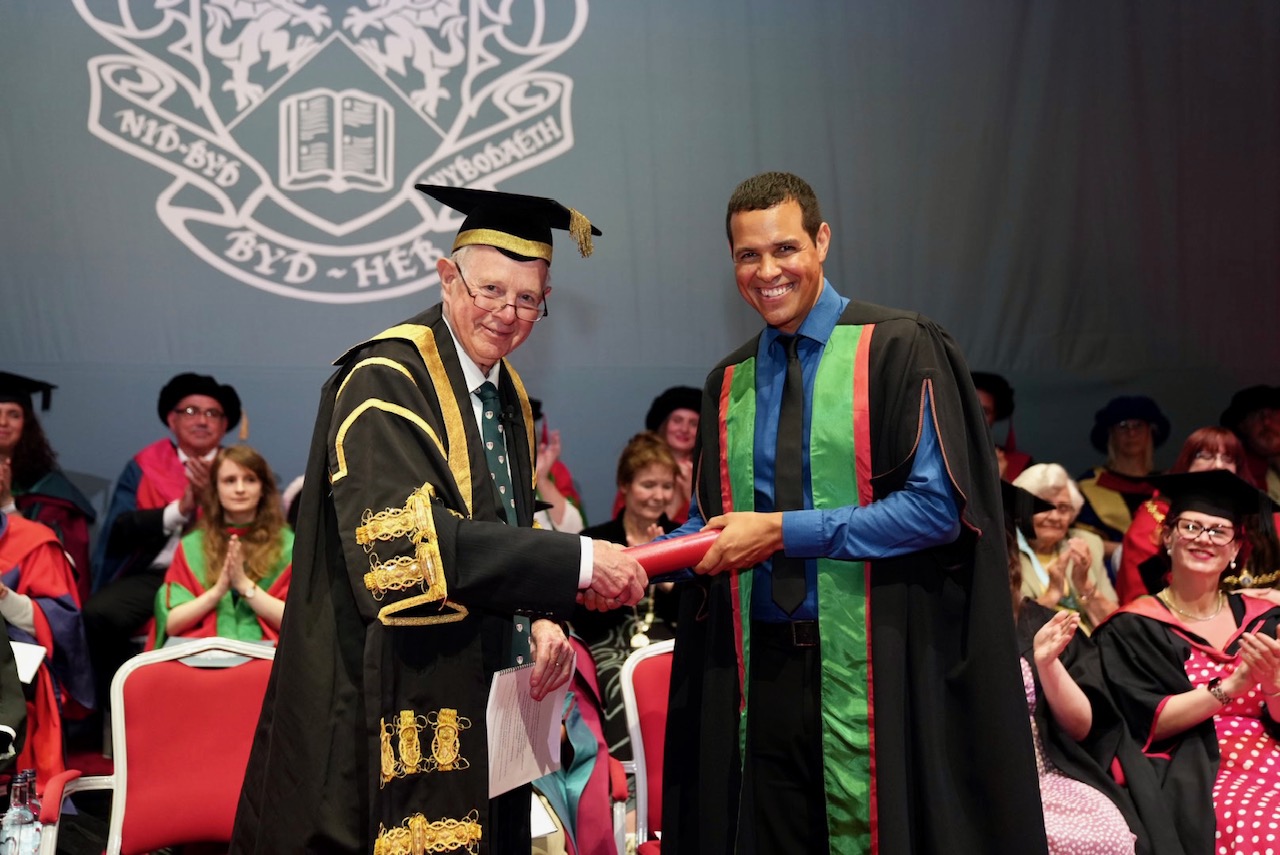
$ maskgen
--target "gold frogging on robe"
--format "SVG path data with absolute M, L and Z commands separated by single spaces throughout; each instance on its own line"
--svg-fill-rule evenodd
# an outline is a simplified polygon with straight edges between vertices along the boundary
M 416 813 L 406 818 L 401 825 L 388 829 L 380 825 L 379 833 L 374 843 L 373 855 L 420 855 L 454 851 L 462 849 L 470 853 L 477 853 L 482 834 L 478 811 L 474 810 L 461 819 L 444 818 L 433 822 L 426 819 L 422 813 Z
M 469 761 L 461 755 L 460 732 L 471 727 L 470 719 L 458 716 L 457 709 L 443 708 L 424 715 L 415 715 L 412 710 L 402 710 L 390 725 L 385 718 L 380 719 L 380 787 L 393 779 L 423 772 L 445 772 L 470 768 Z M 431 746 L 431 757 L 423 757 L 420 735 L 429 724 L 434 730 Z M 399 757 L 393 745 L 393 738 L 398 738 Z
M 458 716 L 456 709 L 443 708 L 436 712 L 429 713 L 426 718 L 435 731 L 432 741 L 432 757 L 428 762 L 428 768 L 433 771 L 447 771 L 468 769 L 470 764 L 460 753 L 460 732 L 471 727 L 469 718 Z
M 432 512 L 432 501 L 436 492 L 429 482 L 409 494 L 402 508 L 389 508 L 375 513 L 367 508 L 355 533 L 356 542 L 364 548 L 370 559 L 370 570 L 364 576 L 364 584 L 376 600 L 381 601 L 388 591 L 398 591 L 418 586 L 424 593 L 386 605 L 379 611 L 378 618 L 385 625 L 422 625 L 457 621 L 467 616 L 466 608 L 447 600 L 447 590 Z M 379 541 L 391 541 L 407 537 L 415 549 L 412 556 L 401 555 L 386 561 L 381 560 L 374 548 Z M 392 618 L 395 613 L 434 601 L 453 610 L 441 615 L 407 618 Z

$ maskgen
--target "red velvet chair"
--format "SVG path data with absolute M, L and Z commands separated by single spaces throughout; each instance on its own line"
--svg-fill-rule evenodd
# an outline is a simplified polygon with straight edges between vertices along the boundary
M 622 692 L 632 750 L 636 783 L 636 838 L 638 855 L 649 855 L 660 852 L 659 842 L 648 837 L 661 831 L 663 753 L 670 686 L 671 663 L 674 640 L 651 644 L 632 653 L 624 663 L 621 673 Z
M 122 666 L 113 679 L 111 691 L 112 739 L 115 769 L 112 775 L 87 777 L 72 769 L 50 780 L 43 795 L 41 853 L 55 853 L 61 797 L 85 790 L 109 789 L 113 791 L 107 853 L 143 853 L 164 847 L 192 843 L 229 841 L 247 762 L 275 652 L 273 646 L 210 637 L 139 654 Z

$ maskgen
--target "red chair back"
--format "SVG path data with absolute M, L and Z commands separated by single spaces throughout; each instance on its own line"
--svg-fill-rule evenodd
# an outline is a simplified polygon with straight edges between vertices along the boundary
M 143 662 L 120 681 L 119 698 L 113 698 L 113 715 L 123 715 L 114 741 L 121 852 L 147 852 L 164 847 L 199 842 L 229 842 L 237 804 L 272 664 L 270 659 L 255 658 L 241 664 L 217 668 L 195 667 L 176 660 Z M 158 656 L 179 648 L 170 648 L 134 658 Z M 274 651 L 264 647 L 262 655 L 270 657 Z
M 624 665 L 622 673 L 623 694 L 636 771 L 637 809 L 637 843 L 643 843 L 651 833 L 661 830 L 663 763 L 666 721 L 669 699 L 673 641 L 662 641 L 633 652 Z

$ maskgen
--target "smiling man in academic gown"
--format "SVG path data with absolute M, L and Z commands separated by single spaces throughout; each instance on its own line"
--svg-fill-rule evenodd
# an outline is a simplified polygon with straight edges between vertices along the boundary
M 713 369 L 704 385 L 693 510 L 683 533 L 705 525 L 722 531 L 682 593 L 665 750 L 662 849 L 668 855 L 805 853 L 964 854 L 1046 852 L 1025 701 L 1018 677 L 997 471 L 989 435 L 964 361 L 946 332 L 918 314 L 848 300 L 823 275 L 832 236 L 810 185 L 789 173 L 766 173 L 742 183 L 730 199 L 726 223 L 739 294 L 767 323 L 764 330 Z
M 522 381 L 505 359 L 546 315 L 552 228 L 569 229 L 586 255 L 593 229 L 585 218 L 549 199 L 420 185 L 426 193 L 467 215 L 449 256 L 438 261 L 443 303 L 348 350 L 324 389 L 306 474 L 294 554 L 294 577 L 275 664 L 240 803 L 232 852 L 529 852 L 530 789 L 524 786 L 489 800 L 485 716 L 491 678 L 498 669 L 534 658 L 534 698 L 569 679 L 572 667 L 569 645 L 558 625 L 542 618 L 568 618 L 577 596 L 596 609 L 635 604 L 645 590 L 644 572 L 635 561 L 611 545 L 566 533 L 531 529 L 534 507 L 532 411 Z

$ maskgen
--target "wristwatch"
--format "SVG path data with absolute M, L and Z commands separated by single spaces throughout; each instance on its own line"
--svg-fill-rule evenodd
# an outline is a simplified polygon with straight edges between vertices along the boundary
M 251 599 L 255 597 L 258 589 L 256 585 L 250 585 L 242 594 L 243 599 Z
M 1221 686 L 1222 678 L 1216 676 L 1205 685 L 1209 692 L 1221 705 L 1225 706 L 1231 703 L 1232 699 Z

